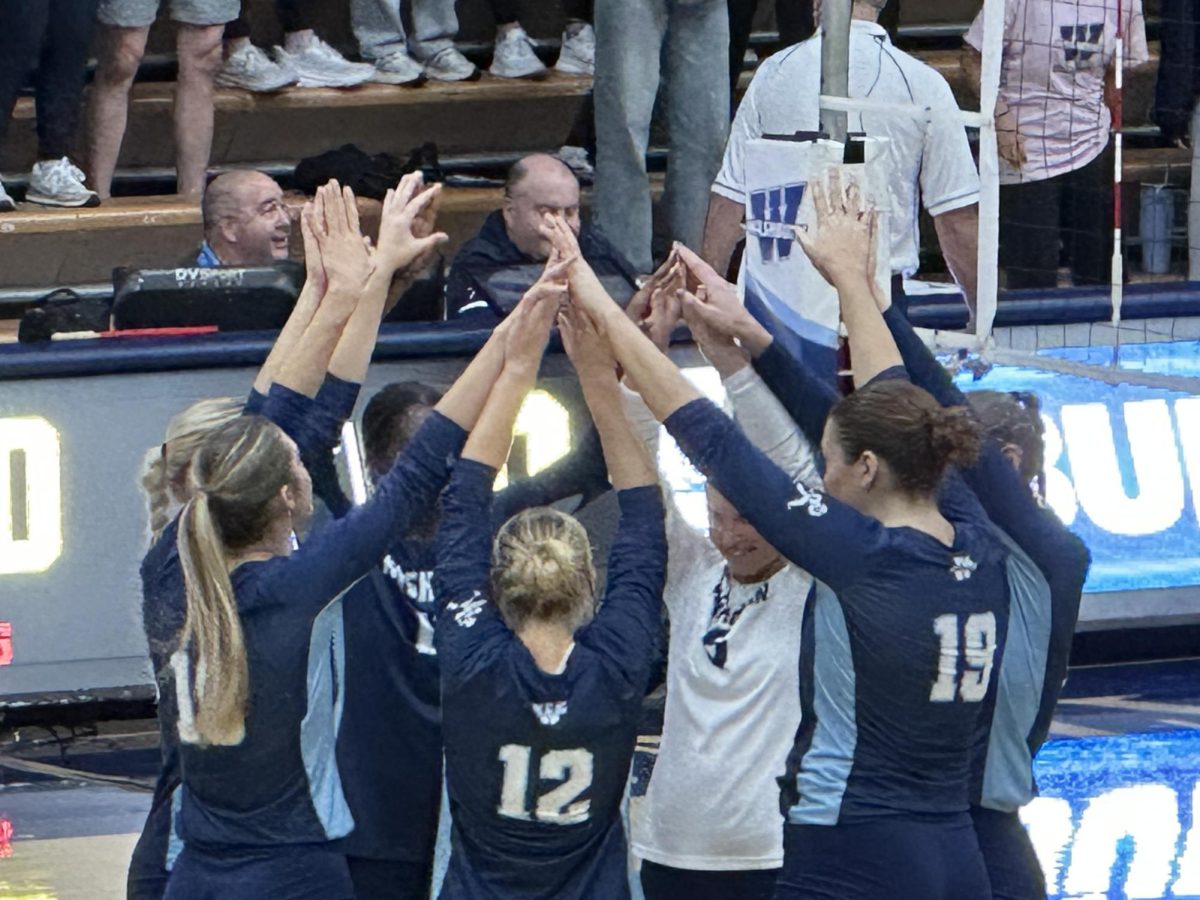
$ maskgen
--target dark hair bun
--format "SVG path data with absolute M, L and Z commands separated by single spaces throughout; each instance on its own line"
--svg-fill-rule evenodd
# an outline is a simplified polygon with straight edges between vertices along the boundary
M 929 412 L 928 423 L 931 449 L 935 457 L 943 459 L 947 465 L 961 468 L 972 465 L 979 457 L 981 441 L 978 429 L 972 420 L 965 406 L 933 409 Z

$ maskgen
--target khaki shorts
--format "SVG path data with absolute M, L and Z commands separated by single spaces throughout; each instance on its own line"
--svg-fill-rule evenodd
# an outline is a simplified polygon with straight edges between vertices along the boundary
M 237 18 L 240 10 L 240 0 L 170 0 L 170 16 L 173 21 L 189 25 L 206 26 L 225 24 Z M 98 16 L 100 22 L 109 26 L 131 28 L 149 27 L 154 21 L 163 0 L 101 0 Z

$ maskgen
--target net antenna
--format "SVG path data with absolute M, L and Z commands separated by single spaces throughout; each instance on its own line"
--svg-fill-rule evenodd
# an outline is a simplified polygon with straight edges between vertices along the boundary
M 1111 263 L 1111 286 L 1112 324 L 1116 329 L 1116 343 L 1119 344 L 1119 326 L 1121 318 L 1123 295 L 1122 214 L 1123 122 L 1124 40 L 1125 38 L 1123 0 L 1116 0 L 1115 65 L 1114 83 L 1115 91 L 1112 106 L 1112 130 L 1114 141 L 1113 208 L 1113 253 Z

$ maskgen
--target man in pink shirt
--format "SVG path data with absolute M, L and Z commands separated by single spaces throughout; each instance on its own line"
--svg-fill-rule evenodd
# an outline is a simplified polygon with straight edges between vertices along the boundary
M 1007 0 L 999 97 L 995 112 L 1000 156 L 1001 212 L 1000 262 L 1009 289 L 1055 287 L 1060 257 L 1060 228 L 1075 284 L 1103 284 L 1110 280 L 1113 154 L 1109 147 L 1115 89 L 1115 68 L 1118 0 Z M 1149 60 L 1141 0 L 1122 0 L 1124 67 L 1137 68 Z M 963 63 L 970 84 L 978 85 L 984 36 L 981 11 L 966 35 Z

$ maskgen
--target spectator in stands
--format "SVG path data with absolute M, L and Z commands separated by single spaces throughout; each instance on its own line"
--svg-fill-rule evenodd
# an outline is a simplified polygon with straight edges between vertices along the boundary
M 280 187 L 269 175 L 251 170 L 236 170 L 219 175 L 207 187 L 201 204 L 205 238 L 195 265 L 202 268 L 221 266 L 264 266 L 288 258 L 292 221 Z
M 6 45 L 0 56 L 0 146 L 4 139 L 19 92 L 31 73 L 35 74 L 38 144 L 38 156 L 30 175 L 26 200 L 53 206 L 77 207 L 98 205 L 100 197 L 84 185 L 84 174 L 68 159 L 84 82 L 87 51 L 95 20 L 97 0 L 8 0 L 0 5 L 0 32 Z M 15 205 L 0 182 L 0 212 L 15 210 Z
M 663 107 L 670 134 L 667 180 L 663 202 L 666 236 L 698 248 L 702 234 L 708 188 L 720 167 L 721 149 L 727 136 L 730 99 L 726 65 L 713 65 L 715 59 L 724 60 L 728 51 L 729 21 L 726 0 L 605 0 L 596 8 L 596 220 L 620 250 L 642 272 L 652 271 L 652 207 L 645 161 L 653 109 L 660 80 L 670 85 Z
M 552 249 L 541 231 L 545 214 L 562 214 L 580 239 L 582 255 L 602 279 L 624 282 L 630 295 L 635 288 L 635 268 L 595 227 L 581 225 L 579 184 L 573 172 L 561 161 L 549 155 L 537 154 L 522 158 L 510 169 L 503 208 L 489 214 L 479 234 L 463 245 L 453 261 L 446 288 L 447 318 L 469 316 L 492 322 L 500 320 L 509 310 L 504 298 L 518 299 L 536 281 Z
M 849 113 L 848 130 L 889 139 L 891 255 L 894 295 L 902 293 L 902 277 L 916 273 L 919 263 L 918 197 L 932 217 L 947 265 L 964 290 L 969 308 L 974 309 L 976 279 L 979 178 L 954 96 L 945 79 L 932 68 L 896 48 L 876 20 L 886 0 L 854 0 L 850 36 L 849 96 L 885 104 L 926 107 L 935 113 L 925 121 L 909 115 L 862 111 Z M 746 144 L 765 135 L 820 130 L 821 39 L 819 35 L 772 56 L 759 66 L 737 113 L 721 171 L 713 183 L 702 256 L 720 273 L 727 272 L 735 246 L 741 237 L 746 197 Z
M 222 61 L 221 41 L 225 23 L 238 17 L 239 0 L 171 0 L 171 16 L 178 25 L 176 40 L 178 68 L 174 108 L 174 126 L 177 160 L 177 192 L 189 201 L 198 202 L 203 192 L 212 141 L 214 113 L 214 81 Z M 99 10 L 103 39 L 95 77 L 90 94 L 89 162 L 93 185 L 102 199 L 110 197 L 113 177 L 126 128 L 131 88 L 144 52 L 150 27 L 156 16 L 160 0 L 101 0 Z
M 1200 193 L 1200 129 L 1200 14 L 1193 0 L 1161 0 L 1161 50 L 1154 117 L 1167 141 L 1179 147 L 1191 147 L 1193 155 L 1191 182 L 1192 199 L 1189 205 L 1189 281 L 1200 280 Z
M 1086 4 L 1071 0 L 1007 0 L 1005 11 L 1000 87 L 995 113 L 1000 160 L 1000 263 L 1009 289 L 1056 287 L 1062 237 L 1075 284 L 1105 284 L 1110 281 L 1113 231 L 1112 191 L 1114 160 L 1110 146 L 1111 108 L 1116 99 L 1114 72 L 1118 0 L 1099 0 Z M 1141 0 L 1124 0 L 1124 59 L 1126 68 L 1136 68 L 1149 60 Z M 962 63 L 969 84 L 979 86 L 983 40 L 982 11 L 967 33 Z
M 313 27 L 325 0 L 276 0 L 277 15 L 284 31 L 284 46 L 274 47 L 274 61 L 262 50 L 251 43 L 247 4 L 243 1 L 241 15 L 225 29 L 225 60 L 216 80 L 217 85 L 259 92 L 270 92 L 298 82 L 300 87 L 323 87 L 344 88 L 356 86 L 376 78 L 375 66 L 348 61 L 335 49 L 316 35 Z
M 363 58 L 373 62 L 376 70 L 375 81 L 397 84 L 417 84 L 424 78 L 450 82 L 472 80 L 478 77 L 478 70 L 453 44 L 458 31 L 454 0 L 350 0 L 352 26 Z

